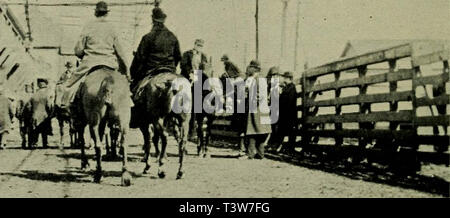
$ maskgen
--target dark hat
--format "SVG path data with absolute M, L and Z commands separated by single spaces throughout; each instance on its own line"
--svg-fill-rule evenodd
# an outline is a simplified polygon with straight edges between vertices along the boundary
M 196 39 L 195 42 L 196 45 L 203 46 L 204 44 L 204 40 L 202 39 Z
M 107 3 L 103 1 L 101 1 L 96 4 L 96 8 L 95 11 L 100 12 L 109 12 Z
M 69 60 L 67 63 L 66 61 L 65 67 L 70 68 L 74 67 L 73 66 L 73 65 Z
M 228 61 L 229 59 L 228 55 L 226 54 L 224 54 L 221 59 L 221 61 Z
M 288 71 L 289 72 L 286 72 L 282 75 L 283 77 L 293 79 L 293 73 Z
M 280 71 L 279 67 L 275 66 L 271 68 L 270 69 L 267 75 L 268 77 L 278 75 L 280 75 Z
M 162 23 L 164 22 L 167 16 L 162 10 L 161 8 L 157 7 L 153 9 L 152 13 L 152 17 L 153 21 L 159 22 Z
M 252 60 L 250 63 L 249 67 L 255 68 L 259 70 L 261 70 L 260 63 L 258 60 Z
M 39 78 L 37 79 L 38 85 L 40 83 L 44 83 L 48 85 L 48 80 L 43 78 Z

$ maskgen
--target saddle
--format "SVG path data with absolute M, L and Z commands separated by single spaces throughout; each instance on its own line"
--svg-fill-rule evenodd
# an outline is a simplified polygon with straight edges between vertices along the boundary
M 141 99 L 142 95 L 143 92 L 145 88 L 156 76 L 161 74 L 164 73 L 173 73 L 173 69 L 168 67 L 161 67 L 149 71 L 145 74 L 146 76 L 138 82 L 138 84 L 133 88 L 132 92 L 135 93 L 133 97 L 133 101 L 137 102 Z M 159 81 L 156 81 L 153 83 L 155 87 L 160 88 L 165 88 L 167 80 L 163 78 Z

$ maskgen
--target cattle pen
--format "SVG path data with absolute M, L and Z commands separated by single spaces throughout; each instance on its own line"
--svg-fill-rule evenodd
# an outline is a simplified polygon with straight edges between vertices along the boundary
M 450 139 L 448 133 L 450 117 L 448 107 L 450 101 L 449 88 L 449 48 L 445 43 L 434 41 L 419 41 L 404 44 L 340 60 L 304 71 L 301 79 L 297 80 L 298 90 L 298 130 L 296 147 L 306 153 L 318 154 L 323 160 L 348 159 L 352 163 L 358 163 L 364 160 L 384 163 L 397 167 L 398 172 L 406 173 L 420 171 L 421 161 L 449 166 L 449 155 L 448 150 Z M 217 140 L 221 139 L 226 141 L 240 136 L 231 128 L 232 116 L 224 114 L 214 122 L 212 134 Z M 386 72 L 371 72 L 373 66 L 386 66 Z M 432 69 L 439 69 L 437 73 Z

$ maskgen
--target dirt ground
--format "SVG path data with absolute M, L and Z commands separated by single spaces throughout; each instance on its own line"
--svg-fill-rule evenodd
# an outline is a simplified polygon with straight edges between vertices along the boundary
M 35 198 L 44 197 L 56 198 L 69 197 L 73 198 L 88 197 L 102 198 L 107 197 L 130 198 L 149 197 L 163 198 L 182 197 L 195 198 L 200 197 L 237 198 L 252 197 L 265 198 L 274 198 L 345 197 L 407 197 L 442 197 L 449 194 L 450 169 L 444 167 L 431 165 L 424 166 L 421 174 L 413 178 L 399 178 L 362 167 L 344 168 L 333 164 L 318 165 L 313 159 L 295 160 L 270 155 L 266 160 L 240 160 L 236 158 L 237 153 L 234 149 L 215 147 L 210 149 L 212 157 L 208 159 L 201 159 L 195 156 L 196 148 L 193 143 L 188 146 L 189 155 L 185 162 L 186 176 L 181 180 L 175 180 L 178 166 L 177 149 L 173 140 L 169 146 L 169 161 L 167 165 L 167 177 L 163 179 L 158 178 L 156 162 L 152 167 L 149 174 L 142 175 L 144 164 L 140 162 L 142 155 L 142 138 L 139 131 L 131 131 L 130 136 L 130 163 L 129 168 L 133 174 L 132 187 L 121 187 L 121 162 L 104 162 L 103 168 L 105 172 L 101 185 L 92 182 L 92 172 L 85 172 L 80 170 L 79 150 L 59 149 L 56 136 L 49 138 L 52 149 L 20 150 L 20 139 L 16 134 L 10 135 L 6 150 L 0 150 L 0 197 L 10 197 L 14 198 L 29 197 Z M 91 168 L 95 167 L 94 161 L 90 160 Z M 94 151 L 89 149 L 88 154 L 92 156 Z

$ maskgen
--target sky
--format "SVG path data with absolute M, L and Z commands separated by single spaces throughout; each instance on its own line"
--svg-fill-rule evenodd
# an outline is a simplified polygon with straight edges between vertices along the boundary
M 348 40 L 387 39 L 450 39 L 450 0 L 300 0 L 299 56 L 296 61 L 300 69 L 306 61 L 312 67 L 324 64 L 338 58 Z M 191 49 L 196 38 L 203 38 L 206 42 L 205 51 L 208 55 L 213 57 L 215 69 L 223 69 L 219 59 L 225 52 L 241 69 L 255 57 L 255 0 L 163 0 L 161 7 L 168 14 L 167 25 L 179 38 L 182 50 Z M 260 59 L 262 66 L 266 69 L 279 64 L 283 70 L 293 70 L 294 64 L 295 39 L 297 10 L 297 0 L 288 1 L 285 55 L 281 55 L 281 32 L 282 0 L 260 0 Z M 126 9 L 113 7 L 111 13 L 116 13 L 116 20 L 125 28 L 119 28 L 123 33 L 125 40 L 129 45 L 130 51 L 135 50 L 140 38 L 150 30 L 150 12 L 153 6 L 139 6 Z M 39 9 L 62 25 L 66 32 L 64 38 L 77 36 L 81 27 L 92 15 L 92 8 L 64 8 L 44 7 Z M 63 2 L 96 2 L 96 0 L 30 0 L 30 2 L 50 3 Z M 71 20 L 72 24 L 68 25 L 68 9 L 74 14 L 81 14 L 76 18 Z M 118 1 L 114 2 L 134 2 L 138 0 L 128 0 Z M 23 7 L 14 7 L 19 12 L 23 12 Z M 20 0 L 8 0 L 8 2 L 16 2 Z M 135 33 L 133 24 L 137 24 Z M 79 27 L 74 28 L 74 21 Z M 136 17 L 137 23 L 133 23 Z M 301 74 L 297 71 L 296 76 Z

